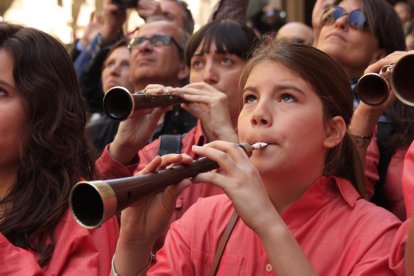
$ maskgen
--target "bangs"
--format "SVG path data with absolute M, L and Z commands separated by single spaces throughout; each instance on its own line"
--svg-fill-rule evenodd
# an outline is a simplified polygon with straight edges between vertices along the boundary
M 228 53 L 236 55 L 245 60 L 246 56 L 245 52 L 249 49 L 249 43 L 240 29 L 230 25 L 224 25 L 220 26 L 216 26 L 216 28 L 212 28 L 207 31 L 204 38 L 202 42 L 202 53 L 208 53 L 210 46 L 213 44 L 217 47 L 217 52 L 221 54 Z
M 201 45 L 201 50 L 200 54 L 208 53 L 211 46 L 215 45 L 218 53 L 223 54 L 227 53 L 236 55 L 246 62 L 251 57 L 251 49 L 255 44 L 256 36 L 252 30 L 245 26 L 233 21 L 219 21 L 215 22 L 213 21 L 193 35 L 186 50 L 186 61 L 188 65 L 197 48 Z

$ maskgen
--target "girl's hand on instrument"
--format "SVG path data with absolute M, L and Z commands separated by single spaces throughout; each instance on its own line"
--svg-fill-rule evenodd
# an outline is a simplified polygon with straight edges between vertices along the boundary
M 144 242 L 153 243 L 162 232 L 168 224 L 171 215 L 175 208 L 177 198 L 182 190 L 191 185 L 191 181 L 187 179 L 180 182 L 180 183 L 168 186 L 164 191 L 156 192 L 145 196 L 129 207 L 124 209 L 121 214 L 121 235 L 122 239 L 130 241 Z M 157 156 L 136 175 L 142 175 L 163 169 L 174 164 L 189 164 L 193 161 L 190 156 L 183 154 L 169 154 L 161 157 Z
M 215 161 L 220 165 L 221 169 L 220 174 L 214 171 L 205 173 L 198 174 L 192 182 L 207 182 L 221 187 L 231 200 L 236 211 L 246 224 L 258 234 L 276 220 L 278 214 L 269 197 L 260 175 L 258 171 L 250 161 L 249 158 L 243 150 L 235 144 L 222 141 L 214 141 L 202 147 L 193 146 L 193 152 L 202 156 L 205 156 Z
M 233 126 L 231 115 L 229 109 L 228 99 L 226 94 L 218 90 L 212 86 L 204 82 L 195 82 L 187 85 L 181 88 L 177 88 L 171 89 L 171 92 L 180 95 L 190 103 L 182 104 L 182 107 L 199 119 L 201 120 L 205 134 L 207 137 L 208 141 L 223 140 L 233 142 L 237 142 L 238 140 L 236 133 Z

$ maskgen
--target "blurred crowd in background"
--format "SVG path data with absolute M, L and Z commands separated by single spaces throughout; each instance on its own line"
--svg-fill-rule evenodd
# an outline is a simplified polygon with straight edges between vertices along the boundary
M 91 17 L 91 14 L 102 10 L 102 0 L 42 0 L 38 1 L 22 0 L 2 0 L 0 3 L 0 18 L 12 22 L 34 27 L 42 30 L 57 38 L 65 44 L 70 45 L 77 39 L 81 37 Z M 283 0 L 250 0 L 247 13 L 251 25 L 255 26 L 259 31 L 264 32 L 271 30 L 276 30 L 286 23 L 292 21 L 300 21 L 311 27 L 311 16 L 312 10 L 315 0 L 295 0 L 291 1 Z M 407 42 L 413 49 L 414 43 L 411 35 L 412 31 L 412 18 L 414 2 L 413 0 L 402 1 L 388 0 L 389 3 L 393 5 L 403 21 L 407 36 Z M 208 21 L 208 17 L 217 0 L 188 0 L 187 3 L 194 16 L 196 30 Z M 124 28 L 132 30 L 137 26 L 141 25 L 145 22 L 139 17 L 134 9 L 131 9 L 128 14 L 127 26 Z

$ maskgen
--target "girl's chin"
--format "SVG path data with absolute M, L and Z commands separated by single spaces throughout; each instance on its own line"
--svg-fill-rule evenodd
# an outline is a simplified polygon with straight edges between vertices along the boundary
M 260 160 L 262 161 L 254 161 L 252 162 L 253 164 L 259 172 L 261 174 L 268 174 L 269 172 L 273 172 L 275 170 L 275 166 L 271 164 L 270 164 L 264 160 Z

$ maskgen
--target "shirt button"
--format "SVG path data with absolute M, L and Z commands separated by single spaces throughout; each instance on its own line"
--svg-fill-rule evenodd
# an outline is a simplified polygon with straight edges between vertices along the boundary
M 266 266 L 266 270 L 267 272 L 271 272 L 272 270 L 272 265 L 271 264 L 267 264 Z

